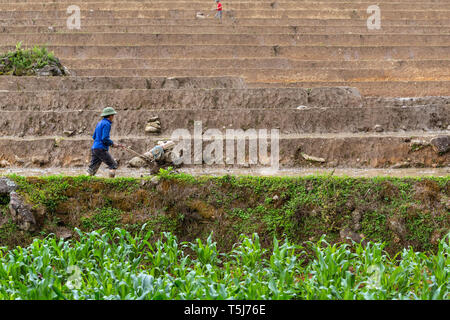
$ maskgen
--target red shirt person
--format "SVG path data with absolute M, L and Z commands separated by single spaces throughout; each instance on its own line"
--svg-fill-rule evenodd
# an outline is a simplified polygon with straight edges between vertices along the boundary
M 217 14 L 216 12 L 215 18 L 219 18 L 221 23 L 222 21 L 222 3 L 221 5 L 220 0 L 215 0 L 217 4 L 217 10 L 216 8 Z

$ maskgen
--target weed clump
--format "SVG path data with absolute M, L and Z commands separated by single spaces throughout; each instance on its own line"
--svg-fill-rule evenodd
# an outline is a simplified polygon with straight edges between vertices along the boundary
M 53 52 L 49 52 L 46 47 L 35 46 L 31 49 L 23 49 L 20 41 L 14 51 L 10 51 L 4 54 L 0 55 L 0 75 L 27 76 L 37 75 L 42 76 L 61 76 L 68 75 L 68 71 L 60 62 L 58 58 L 56 58 Z

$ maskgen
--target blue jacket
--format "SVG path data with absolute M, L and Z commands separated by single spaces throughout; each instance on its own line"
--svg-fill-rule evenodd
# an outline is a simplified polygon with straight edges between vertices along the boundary
M 109 150 L 109 146 L 113 145 L 113 141 L 110 139 L 111 121 L 105 118 L 98 122 L 93 135 L 94 142 L 92 148 L 93 149 L 104 149 L 107 151 Z

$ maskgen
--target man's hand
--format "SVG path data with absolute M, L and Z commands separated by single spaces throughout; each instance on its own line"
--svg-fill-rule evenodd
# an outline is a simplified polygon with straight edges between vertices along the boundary
M 118 144 L 115 143 L 111 146 L 114 148 L 122 148 L 122 149 L 126 148 L 124 145 L 120 144 L 116 143 Z

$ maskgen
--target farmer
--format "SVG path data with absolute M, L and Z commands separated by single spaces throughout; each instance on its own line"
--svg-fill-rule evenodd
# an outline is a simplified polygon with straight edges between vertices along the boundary
M 221 5 L 220 0 L 215 0 L 215 1 L 217 4 L 217 9 L 213 9 L 217 11 L 216 16 L 215 14 L 215 18 L 217 18 L 221 21 L 219 22 L 222 23 L 222 3 Z
M 89 167 L 87 171 L 90 176 L 94 176 L 98 170 L 102 162 L 103 162 L 108 166 L 109 170 L 109 175 L 111 178 L 115 177 L 115 171 L 118 167 L 118 164 L 116 160 L 114 160 L 108 151 L 110 146 L 114 148 L 119 147 L 124 147 L 123 145 L 114 143 L 110 138 L 111 125 L 113 121 L 114 117 L 117 113 L 112 107 L 108 107 L 103 110 L 101 116 L 103 119 L 97 123 L 93 136 L 94 141 L 91 150 L 91 161 Z

